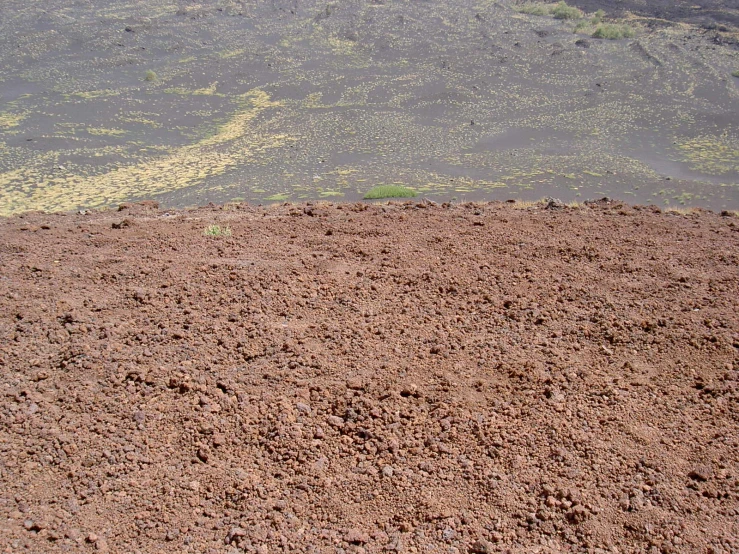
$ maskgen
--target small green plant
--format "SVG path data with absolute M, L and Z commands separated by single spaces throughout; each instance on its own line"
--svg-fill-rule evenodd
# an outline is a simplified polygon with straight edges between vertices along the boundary
M 364 199 L 404 198 L 411 198 L 417 195 L 415 191 L 406 187 L 395 185 L 379 185 L 371 189 L 364 195 Z
M 548 11 L 545 6 L 538 4 L 529 3 L 525 3 L 516 7 L 516 10 L 521 13 L 538 16 L 543 16 L 548 14 Z
M 734 77 L 739 78 L 739 70 L 735 70 L 737 71 L 734 71 L 730 74 Z
M 229 237 L 233 234 L 229 227 L 223 227 L 219 225 L 209 225 L 204 231 L 204 236 L 209 237 L 221 238 L 222 237 Z
M 601 23 L 605 15 L 605 12 L 601 9 L 600 9 L 596 11 L 594 15 L 591 19 L 591 23 L 592 25 L 596 25 Z
M 563 1 L 562 1 L 552 8 L 551 12 L 555 19 L 568 20 L 578 20 L 583 18 L 583 12 L 576 7 L 569 6 Z
M 592 34 L 593 38 L 613 40 L 616 40 L 624 38 L 632 38 L 635 34 L 634 30 L 630 27 L 626 25 L 604 24 L 600 24 Z
M 144 80 L 148 82 L 152 82 L 157 80 L 157 75 L 154 71 L 150 70 L 147 70 L 144 77 Z
M 265 198 L 266 202 L 267 201 L 279 202 L 287 200 L 290 197 L 288 193 L 276 193 L 272 195 Z

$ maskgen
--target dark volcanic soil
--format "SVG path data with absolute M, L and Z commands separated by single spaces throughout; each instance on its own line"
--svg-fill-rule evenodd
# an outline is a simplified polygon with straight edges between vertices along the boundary
M 739 4 L 734 0 L 704 0 L 700 2 L 695 2 L 691 0 L 616 0 L 571 0 L 569 4 L 576 5 L 588 11 L 594 11 L 601 9 L 620 15 L 630 12 L 645 17 L 650 17 L 673 21 L 678 21 L 699 24 L 706 26 L 725 24 L 739 26 Z
M 558 211 L 498 204 L 450 206 L 409 205 L 340 205 L 214 208 L 168 214 L 143 206 L 86 215 L 30 215 L 0 222 L 0 539 L 5 552 L 330 552 L 338 554 L 372 552 L 677 552 L 739 552 L 739 315 L 739 218 L 702 212 L 682 216 L 608 202 Z M 212 223 L 231 228 L 232 237 L 208 238 L 202 233 Z
M 333 200 L 356 201 L 377 184 L 403 184 L 436 201 L 534 200 L 551 196 L 570 201 L 609 196 L 640 204 L 699 206 L 719 211 L 739 209 L 739 76 L 739 29 L 728 21 L 739 16 L 738 0 L 706 0 L 698 10 L 687 0 L 579 0 L 589 16 L 577 21 L 525 13 L 527 4 L 514 0 L 274 0 L 257 2 L 237 0 L 83 0 L 3 0 L 3 11 L 13 16 L 0 19 L 0 216 L 10 216 L 31 210 L 64 211 L 108 207 L 142 199 L 155 199 L 163 206 L 179 208 L 232 201 L 267 202 Z M 633 37 L 620 40 L 595 39 L 594 10 L 604 8 L 606 23 L 627 26 Z

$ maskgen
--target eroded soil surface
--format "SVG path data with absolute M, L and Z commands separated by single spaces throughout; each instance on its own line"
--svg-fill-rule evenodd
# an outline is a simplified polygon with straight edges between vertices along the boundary
M 519 208 L 509 204 L 434 206 L 429 204 L 240 206 L 165 213 L 147 205 L 84 215 L 30 215 L 0 221 L 0 540 L 6 552 L 366 552 L 737 552 L 739 548 L 739 315 L 739 218 L 706 212 L 683 215 L 601 201 L 578 209 Z M 230 228 L 231 237 L 204 237 L 210 224 Z

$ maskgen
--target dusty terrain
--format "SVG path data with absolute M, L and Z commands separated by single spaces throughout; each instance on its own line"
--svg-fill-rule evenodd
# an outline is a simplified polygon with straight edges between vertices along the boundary
M 603 7 L 606 22 L 629 25 L 635 36 L 622 40 L 591 39 L 595 27 L 520 12 L 521 4 L 513 0 L 272 0 L 268 1 L 210 0 L 187 2 L 176 0 L 3 0 L 6 17 L 0 18 L 0 216 L 36 209 L 54 211 L 117 205 L 127 200 L 156 198 L 163 206 L 181 207 L 240 199 L 252 202 L 331 199 L 356 200 L 375 184 L 400 182 L 435 200 L 537 199 L 550 195 L 569 201 L 608 195 L 643 204 L 696 205 L 716 210 L 739 209 L 739 77 L 739 30 L 734 24 L 739 13 L 735 0 L 678 1 L 668 0 L 579 0 L 590 14 Z
M 678 214 L 608 202 L 558 209 L 500 204 L 435 206 L 425 203 L 378 205 L 286 205 L 259 209 L 242 204 L 169 213 L 142 204 L 86 215 L 31 214 L 0 221 L 0 547 L 5 552 L 329 552 L 338 554 L 372 552 L 639 552 L 734 553 L 739 551 L 739 217 L 705 212 Z M 230 229 L 231 236 L 204 236 L 211 224 Z

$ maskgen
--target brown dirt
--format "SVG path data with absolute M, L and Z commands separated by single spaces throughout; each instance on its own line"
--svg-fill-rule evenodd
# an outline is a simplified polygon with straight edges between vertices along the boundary
M 33 214 L 0 221 L 0 545 L 7 552 L 355 552 L 739 552 L 739 218 L 702 212 L 684 216 L 605 202 L 577 209 L 521 209 L 505 204 L 438 206 L 415 204 L 209 208 L 165 214 L 148 205 L 84 215 Z M 231 238 L 205 238 L 203 228 L 215 223 L 231 227 Z

